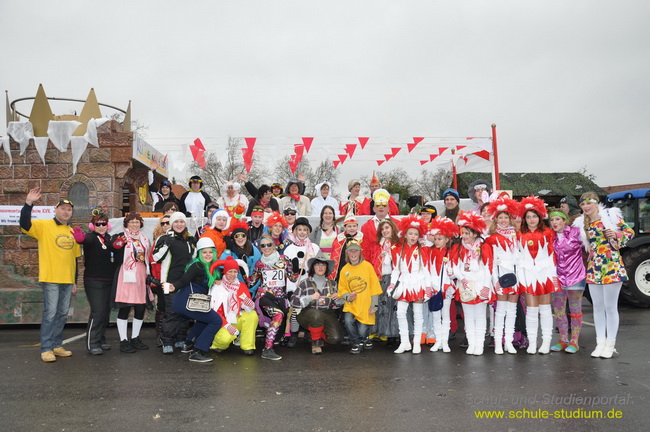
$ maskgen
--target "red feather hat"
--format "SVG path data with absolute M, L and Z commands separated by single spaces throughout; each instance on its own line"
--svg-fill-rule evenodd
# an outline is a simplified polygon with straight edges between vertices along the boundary
M 271 227 L 277 223 L 281 223 L 284 228 L 288 228 L 288 224 L 284 217 L 278 212 L 276 212 L 278 211 L 274 212 L 266 219 L 265 224 L 266 226 Z
M 229 228 L 232 233 L 234 234 L 236 230 L 242 230 L 246 232 L 248 232 L 249 228 L 248 224 L 240 219 L 232 223 L 231 223 Z
M 429 233 L 433 235 L 442 235 L 451 238 L 458 237 L 459 233 L 458 227 L 450 218 L 442 216 L 437 216 L 430 222 L 429 227 Z
M 460 227 L 464 227 L 472 229 L 480 234 L 484 232 L 487 226 L 481 215 L 470 211 L 460 211 L 457 221 L 457 225 Z
M 424 237 L 428 230 L 427 224 L 424 219 L 417 215 L 411 214 L 400 219 L 398 225 L 401 235 L 405 235 L 408 229 L 413 228 L 417 229 L 419 233 L 420 237 Z
M 491 202 L 488 207 L 488 212 L 492 220 L 496 219 L 497 215 L 503 212 L 507 213 L 512 219 L 518 218 L 520 214 L 520 204 L 516 201 L 507 197 L 503 197 Z
M 526 212 L 530 210 L 537 212 L 539 216 L 544 220 L 547 216 L 547 210 L 545 204 L 543 200 L 535 196 L 529 196 L 521 199 L 520 210 L 520 215 L 523 220 Z

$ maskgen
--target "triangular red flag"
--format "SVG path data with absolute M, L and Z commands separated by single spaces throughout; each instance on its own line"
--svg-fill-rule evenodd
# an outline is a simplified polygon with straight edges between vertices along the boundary
M 430 156 L 430 161 L 432 161 L 440 155 L 436 155 L 432 154 Z
M 252 164 L 252 162 L 254 151 L 250 149 L 242 149 L 243 155 L 243 159 L 246 165 L 246 163 L 248 163 Z
M 428 160 L 421 160 L 420 163 L 420 165 L 423 165 L 429 162 Z
M 251 173 L 250 172 L 252 168 L 253 163 L 252 161 L 246 162 L 245 160 L 245 168 L 247 173 Z
M 384 160 L 378 160 L 376 161 L 378 166 L 380 166 L 386 161 Z
M 467 147 L 468 146 L 463 145 L 459 145 L 455 147 L 457 148 L 456 149 L 457 151 Z
M 420 142 L 424 140 L 424 137 L 415 137 L 414 136 L 413 141 L 415 144 L 419 144 Z
M 310 152 L 309 151 L 314 139 L 313 137 L 303 137 L 302 139 L 305 149 L 306 152 Z
M 345 161 L 347 158 L 348 157 L 347 154 L 342 154 L 344 155 L 339 154 L 338 157 L 341 163 L 345 162 Z
M 205 151 L 205 148 L 202 143 L 200 139 L 198 138 L 194 140 L 194 144 L 196 147 Z
M 346 151 L 350 157 L 351 159 L 356 149 L 356 144 L 348 144 L 347 143 L 345 152 Z
M 391 148 L 392 154 L 393 157 L 397 155 L 402 148 L 400 147 L 394 147 L 396 148 Z
M 393 156 L 392 154 L 384 154 L 386 161 L 390 160 Z
M 292 174 L 294 174 L 297 168 L 298 163 L 294 161 L 289 161 L 288 164 L 290 168 Z
M 450 147 L 441 147 L 437 150 L 439 150 L 439 155 L 441 155 L 444 151 L 448 149 Z
M 296 154 L 297 157 L 296 158 L 297 161 L 301 161 L 303 156 L 303 152 L 305 151 L 305 147 L 304 144 L 294 144 L 294 150 Z
M 369 137 L 358 137 L 359 142 L 362 149 L 364 149 L 369 139 Z
M 202 169 L 205 169 L 206 162 L 204 158 L 204 153 L 206 152 L 202 150 L 200 150 L 199 156 L 197 160 L 196 161 Z
M 490 159 L 490 154 L 488 151 L 484 150 L 477 152 L 473 153 L 473 154 L 482 158 L 489 161 Z
M 292 154 L 291 156 L 290 154 L 290 162 L 295 163 L 296 163 L 296 154 Z
M 332 162 L 335 169 L 339 167 L 337 166 L 341 163 L 340 162 L 339 160 L 333 160 Z
M 421 137 L 414 137 L 413 139 L 413 143 L 408 143 L 407 145 L 408 151 L 409 153 L 425 138 Z
M 244 138 L 247 146 L 249 149 L 253 149 L 255 145 L 256 141 L 256 138 L 251 137 L 249 138 Z
M 200 155 L 206 151 L 192 145 L 188 148 L 190 148 L 193 158 L 194 161 L 198 161 L 198 159 L 199 155 Z

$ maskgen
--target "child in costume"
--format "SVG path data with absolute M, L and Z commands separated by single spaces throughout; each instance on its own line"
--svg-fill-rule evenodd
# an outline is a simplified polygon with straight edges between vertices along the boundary
M 537 340 L 538 328 L 541 327 L 542 337 L 542 344 L 539 349 L 539 354 L 549 354 L 553 330 L 553 319 L 551 305 L 551 294 L 560 290 L 559 282 L 557 275 L 553 245 L 555 238 L 554 231 L 545 226 L 543 219 L 547 217 L 547 211 L 543 200 L 533 196 L 521 199 L 521 215 L 522 219 L 521 230 L 518 234 L 517 238 L 519 257 L 517 276 L 526 300 L 526 330 L 529 341 L 528 354 L 537 354 Z
M 239 265 L 238 261 L 229 256 L 224 260 L 215 261 L 210 268 L 211 274 L 219 267 L 223 267 L 223 279 L 217 280 L 211 290 L 211 296 L 212 308 L 222 317 L 222 326 L 216 335 L 211 348 L 218 352 L 225 350 L 240 335 L 240 346 L 245 355 L 253 355 L 255 348 L 255 334 L 258 323 L 258 317 L 255 311 L 255 304 L 246 285 L 238 280 Z
M 505 335 L 505 350 L 510 354 L 517 354 L 516 350 L 512 343 L 514 335 L 517 309 L 517 302 L 519 298 L 519 285 L 514 278 L 507 282 L 515 284 L 508 287 L 501 286 L 499 280 L 502 275 L 515 275 L 518 252 L 516 240 L 517 233 L 515 226 L 515 220 L 519 215 L 519 202 L 508 198 L 500 198 L 488 204 L 487 211 L 493 222 L 488 232 L 489 236 L 486 239 L 486 243 L 491 246 L 494 258 L 494 268 L 492 279 L 497 297 L 497 302 L 494 323 L 494 349 L 496 354 L 504 354 L 504 333 Z
M 421 340 L 423 329 L 423 304 L 432 296 L 431 277 L 429 267 L 429 249 L 420 245 L 420 238 L 424 236 L 428 230 L 427 225 L 423 219 L 416 215 L 410 215 L 403 218 L 399 221 L 400 231 L 403 237 L 388 289 L 389 294 L 398 301 L 397 306 L 397 315 L 400 337 L 400 345 L 394 352 L 398 354 L 412 350 L 413 354 L 419 354 L 421 350 Z M 407 318 L 407 311 L 409 304 L 412 304 L 413 312 L 413 325 L 414 333 L 413 346 L 409 340 L 409 330 Z
M 487 304 L 492 302 L 493 292 L 492 274 L 493 261 L 492 248 L 482 240 L 481 234 L 486 228 L 485 222 L 481 216 L 473 212 L 466 212 L 460 211 L 457 222 L 460 227 L 461 243 L 453 246 L 451 257 L 451 272 L 457 281 L 457 295 L 463 306 L 465 330 L 468 342 L 466 353 L 470 355 L 483 355 L 484 345 L 486 332 Z
M 451 352 L 448 341 L 451 323 L 450 310 L 451 304 L 454 300 L 456 289 L 450 278 L 448 271 L 450 267 L 449 257 L 452 244 L 452 238 L 458 237 L 458 227 L 450 218 L 440 216 L 433 219 L 429 225 L 429 232 L 433 237 L 433 246 L 430 250 L 430 269 L 433 292 L 435 294 L 442 290 L 443 300 L 443 306 L 441 310 L 432 312 L 433 324 L 433 330 L 435 334 L 436 340 L 435 344 L 431 347 L 430 351 L 435 352 L 441 349 L 446 353 Z

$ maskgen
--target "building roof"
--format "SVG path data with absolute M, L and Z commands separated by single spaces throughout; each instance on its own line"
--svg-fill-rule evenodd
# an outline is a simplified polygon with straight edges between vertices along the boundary
M 587 191 L 592 191 L 603 197 L 608 194 L 590 179 L 581 174 L 573 172 L 560 172 L 558 173 L 500 173 L 500 188 L 503 190 L 512 190 L 515 197 L 522 197 L 532 195 L 543 197 L 563 197 L 569 195 L 578 196 Z M 466 197 L 469 184 L 476 180 L 483 179 L 491 183 L 491 173 L 484 173 L 467 172 L 458 175 L 458 186 L 461 197 Z

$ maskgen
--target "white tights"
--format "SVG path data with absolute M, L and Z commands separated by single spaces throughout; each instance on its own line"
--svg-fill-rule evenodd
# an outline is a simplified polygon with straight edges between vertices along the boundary
M 400 336 L 402 341 L 409 341 L 409 330 L 407 318 L 407 310 L 410 302 L 402 301 L 397 301 L 397 317 Z M 414 343 L 419 344 L 420 342 L 423 329 L 423 303 L 417 303 L 413 302 L 414 338 Z
M 619 294 L 622 286 L 622 282 L 618 282 L 604 285 L 598 284 L 589 284 L 589 291 L 591 295 L 593 310 L 595 330 L 597 339 L 616 339 L 619 325 L 619 316 L 617 308 Z

